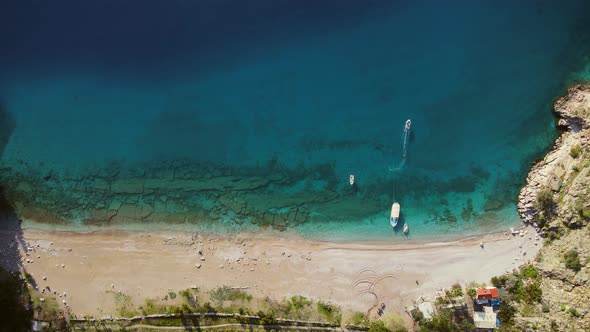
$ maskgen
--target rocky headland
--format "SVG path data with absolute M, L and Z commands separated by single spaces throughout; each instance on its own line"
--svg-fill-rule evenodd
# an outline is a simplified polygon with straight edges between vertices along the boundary
M 554 105 L 554 111 L 557 117 L 557 125 L 562 131 L 553 148 L 545 157 L 534 165 L 527 178 L 526 184 L 520 192 L 518 204 L 519 213 L 525 223 L 532 224 L 545 239 L 545 243 L 536 257 L 535 265 L 541 276 L 542 300 L 538 307 L 520 311 L 517 321 L 525 331 L 534 328 L 550 331 L 587 331 L 590 327 L 590 248 L 590 193 L 588 186 L 590 179 L 590 85 L 576 85 L 569 88 L 566 95 L 557 99 Z

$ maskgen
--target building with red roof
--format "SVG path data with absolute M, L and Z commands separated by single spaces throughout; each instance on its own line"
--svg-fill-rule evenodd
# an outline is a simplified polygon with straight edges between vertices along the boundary
M 497 299 L 498 297 L 498 289 L 495 287 L 486 287 L 488 288 L 483 288 L 477 289 L 477 300 L 481 300 L 486 299 L 486 300 Z

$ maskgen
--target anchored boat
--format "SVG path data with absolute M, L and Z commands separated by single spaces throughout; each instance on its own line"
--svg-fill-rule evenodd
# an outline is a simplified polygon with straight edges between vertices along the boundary
M 390 217 L 390 223 L 393 228 L 395 228 L 397 225 L 399 220 L 400 212 L 400 204 L 396 202 L 392 204 L 392 205 Z

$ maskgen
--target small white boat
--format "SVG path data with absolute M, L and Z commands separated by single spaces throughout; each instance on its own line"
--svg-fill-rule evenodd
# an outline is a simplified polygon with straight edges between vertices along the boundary
M 349 180 L 351 186 L 354 185 L 355 177 L 352 173 L 351 175 L 350 173 Z
M 403 233 L 407 235 L 409 231 L 408 225 L 406 224 L 404 224 L 403 231 Z
M 400 204 L 396 202 L 392 204 L 392 205 L 390 217 L 390 224 L 394 229 L 397 225 L 399 220 L 400 212 Z
M 410 130 L 411 126 L 411 119 L 408 119 L 405 124 L 405 128 L 406 130 Z

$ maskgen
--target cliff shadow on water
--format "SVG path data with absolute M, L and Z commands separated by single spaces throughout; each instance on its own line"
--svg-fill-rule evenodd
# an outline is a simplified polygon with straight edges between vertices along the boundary
M 4 184 L 0 182 L 0 266 L 4 269 L 10 271 L 17 271 L 22 267 L 20 261 L 20 256 L 18 248 L 18 244 L 24 244 L 24 240 L 22 235 L 22 231 L 18 217 L 13 205 L 5 195 Z M 6 103 L 0 98 L 0 159 L 8 142 L 15 128 L 15 121 L 13 115 L 8 111 Z M 0 169 L 0 172 L 5 172 L 6 170 Z
M 19 247 L 27 248 L 19 220 L 13 205 L 7 198 L 4 192 L 4 186 L 0 182 L 0 294 L 0 331 L 23 331 L 29 329 L 32 316 L 32 312 L 26 304 L 29 298 L 24 281 L 20 274 L 21 270 L 27 272 L 21 262 Z M 0 159 L 15 127 L 15 122 L 12 114 L 8 111 L 5 103 L 0 100 Z M 28 282 L 35 283 L 30 277 Z

